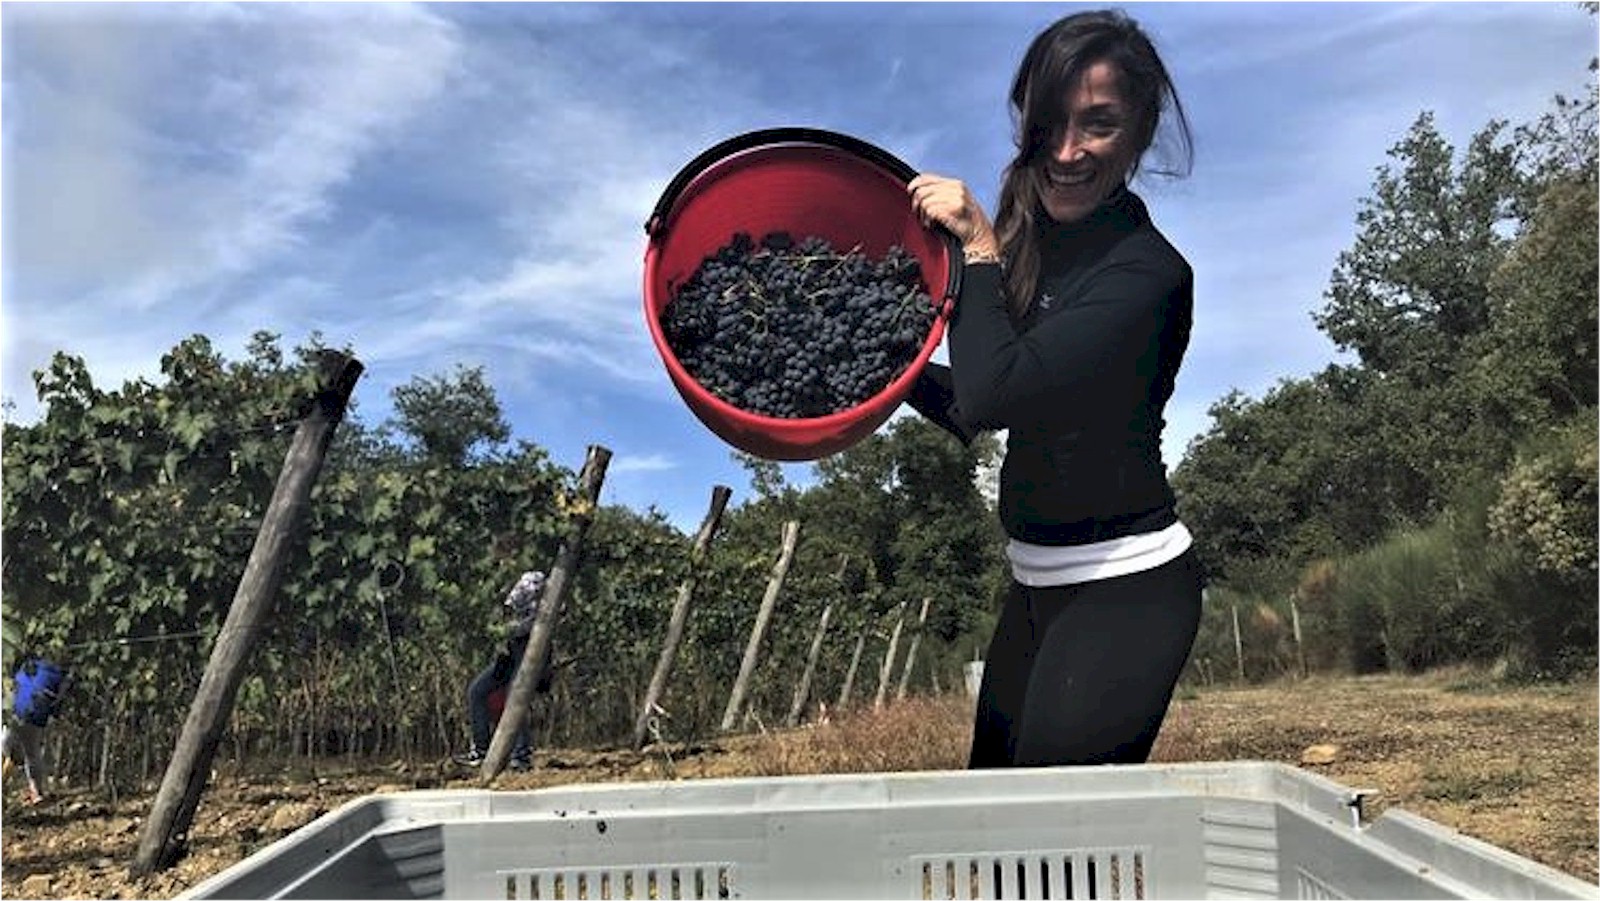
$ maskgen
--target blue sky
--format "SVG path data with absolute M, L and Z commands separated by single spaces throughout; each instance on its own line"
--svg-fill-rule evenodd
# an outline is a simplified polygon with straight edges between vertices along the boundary
M 886 148 L 918 169 L 965 178 L 991 209 L 1011 140 L 1004 100 L 1017 58 L 1040 27 L 1084 4 L 634 4 L 6 4 L 0 11 L 0 326 L 0 390 L 21 422 L 38 415 L 30 377 L 57 349 L 83 357 L 102 388 L 158 373 L 160 355 L 189 334 L 206 333 L 226 357 L 240 359 L 252 331 L 273 330 L 291 347 L 316 329 L 333 345 L 350 344 L 368 369 L 356 392 L 359 416 L 371 424 L 387 418 L 391 387 L 462 365 L 485 367 L 514 431 L 576 470 L 590 442 L 614 451 L 604 499 L 642 510 L 652 504 L 692 531 L 717 481 L 748 497 L 748 477 L 676 397 L 641 318 L 642 223 L 673 174 L 704 148 L 744 130 L 798 124 L 847 132 Z M 1388 149 L 1424 109 L 1458 147 L 1493 117 L 1525 122 L 1546 109 L 1553 94 L 1581 92 L 1596 45 L 1595 18 L 1568 3 L 1126 4 L 1162 49 L 1193 123 L 1198 157 L 1190 179 L 1135 185 L 1197 272 L 1196 323 L 1164 437 L 1169 466 L 1207 423 L 1205 409 L 1233 387 L 1254 395 L 1336 360 L 1336 350 L 1312 323 L 1337 255 L 1353 241 L 1355 213 Z M 810 477 L 804 464 L 785 467 L 795 481 Z

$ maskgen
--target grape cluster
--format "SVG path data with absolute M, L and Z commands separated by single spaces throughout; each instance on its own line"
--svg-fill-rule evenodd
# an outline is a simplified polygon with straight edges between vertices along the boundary
M 881 391 L 912 362 L 930 332 L 935 316 L 934 304 L 923 287 L 918 260 L 899 245 L 891 247 L 883 258 L 871 261 L 858 247 L 839 253 L 824 239 L 809 236 L 797 242 L 787 232 L 770 232 L 758 243 L 742 231 L 702 262 L 689 279 L 675 289 L 661 320 L 666 342 L 691 377 L 717 397 L 745 411 L 780 418 L 810 418 L 851 408 Z

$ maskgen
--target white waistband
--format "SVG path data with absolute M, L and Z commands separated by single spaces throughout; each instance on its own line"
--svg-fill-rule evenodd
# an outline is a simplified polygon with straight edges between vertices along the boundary
M 1193 537 L 1181 521 L 1159 531 L 1107 540 L 1083 545 L 1047 546 L 1032 544 L 1013 539 L 1008 542 L 1006 551 L 1016 582 L 1032 587 L 1047 587 L 1105 579 L 1153 569 L 1177 558 L 1192 545 Z

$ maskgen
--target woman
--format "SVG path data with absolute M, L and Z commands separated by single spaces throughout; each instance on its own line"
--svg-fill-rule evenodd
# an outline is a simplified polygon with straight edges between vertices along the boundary
M 1193 275 L 1187 263 L 1153 225 L 1143 201 L 1126 186 L 1151 148 L 1164 112 L 1175 129 L 1185 166 L 1190 150 L 1187 125 L 1167 71 L 1140 26 L 1119 12 L 1069 15 L 1035 37 L 1016 74 L 1010 95 L 1018 152 L 1006 171 L 993 224 L 963 182 L 926 172 L 908 183 L 913 207 L 926 222 L 941 224 L 963 242 L 964 279 L 949 331 L 950 367 L 929 366 L 913 391 L 912 406 L 966 442 L 979 430 L 1009 429 L 998 504 L 1014 579 L 991 642 L 980 694 L 969 766 L 984 767 L 1144 762 L 1150 752 L 1199 624 L 1202 579 L 1159 454 L 1163 416 L 1190 333 Z

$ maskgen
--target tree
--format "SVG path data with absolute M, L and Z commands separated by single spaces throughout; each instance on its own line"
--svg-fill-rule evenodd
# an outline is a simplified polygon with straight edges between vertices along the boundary
M 1526 142 L 1525 152 L 1539 187 L 1525 232 L 1489 280 L 1490 323 L 1472 348 L 1472 374 L 1487 417 L 1506 434 L 1523 435 L 1548 422 L 1565 421 L 1579 411 L 1594 408 L 1597 329 L 1595 259 L 1600 259 L 1595 232 L 1599 226 L 1594 87 L 1584 103 L 1557 98 L 1555 111 L 1519 133 Z
M 1379 168 L 1371 197 L 1363 200 L 1357 216 L 1359 232 L 1353 247 L 1339 255 L 1326 296 L 1328 302 L 1315 321 L 1339 347 L 1356 351 L 1364 365 L 1377 372 L 1404 376 L 1417 383 L 1436 383 L 1452 374 L 1463 343 L 1488 324 L 1488 278 L 1502 260 L 1515 226 L 1516 199 L 1525 192 L 1514 146 L 1501 139 L 1506 124 L 1493 121 L 1473 138 L 1458 170 L 1453 149 L 1435 129 L 1432 113 L 1423 113 L 1389 155 L 1399 165 Z
M 1345 574 L 1399 574 L 1344 593 L 1382 616 L 1373 629 L 1430 651 L 1406 659 L 1433 661 L 1443 648 L 1517 647 L 1536 666 L 1567 672 L 1573 647 L 1592 657 L 1595 383 L 1597 318 L 1596 89 L 1582 102 L 1557 97 L 1554 111 L 1506 136 L 1505 123 L 1493 122 L 1474 137 L 1460 165 L 1425 113 L 1394 148 L 1360 211 L 1356 243 L 1339 257 L 1317 322 L 1340 347 L 1357 352 L 1359 364 L 1331 367 L 1307 379 L 1285 380 L 1258 401 L 1233 392 L 1212 407 L 1212 427 L 1192 443 L 1172 479 L 1207 570 L 1235 588 L 1275 597 L 1306 564 L 1327 557 Z M 1509 615 L 1456 630 L 1453 646 L 1425 626 L 1441 615 L 1461 626 L 1460 612 L 1477 603 L 1502 606 Z M 1450 598 L 1425 585 L 1424 571 L 1438 575 Z M 1496 632 L 1489 622 L 1520 623 Z
M 1309 560 L 1359 547 L 1383 531 L 1419 502 L 1418 478 L 1372 443 L 1351 441 L 1350 436 L 1374 425 L 1364 403 L 1370 399 L 1373 381 L 1356 368 L 1333 366 L 1308 379 L 1285 379 L 1258 401 L 1233 391 L 1210 408 L 1211 426 L 1193 441 L 1172 477 L 1181 515 L 1195 533 L 1199 556 L 1208 573 L 1219 579 L 1237 579 L 1268 561 L 1282 561 L 1292 567 Z
M 890 548 L 895 574 L 891 599 L 914 606 L 928 596 L 938 602 L 928 624 L 929 632 L 949 642 L 974 627 L 989 606 L 990 572 L 999 564 L 994 520 L 976 485 L 981 453 L 993 445 L 963 446 L 922 417 L 903 417 L 890 428 L 889 445 L 894 465 L 894 505 L 896 527 Z
M 509 439 L 510 431 L 493 388 L 485 381 L 482 367 L 469 368 L 458 364 L 453 374 L 432 377 L 418 376 L 392 390 L 395 413 L 394 422 L 399 431 L 417 441 L 424 457 L 447 466 L 460 466 L 481 444 L 497 445 Z

